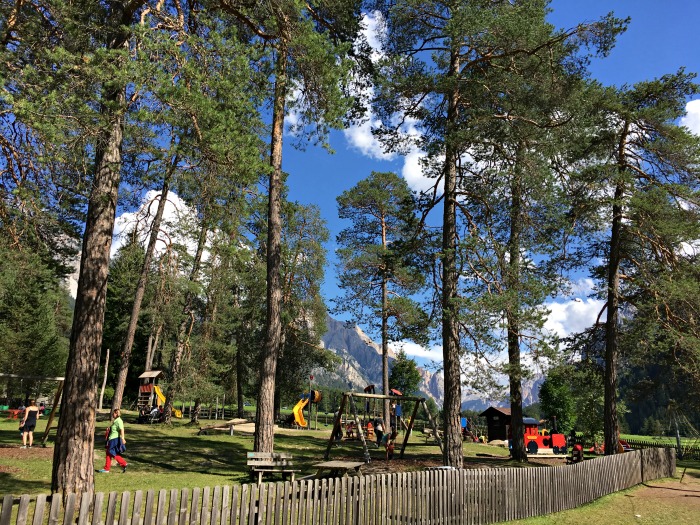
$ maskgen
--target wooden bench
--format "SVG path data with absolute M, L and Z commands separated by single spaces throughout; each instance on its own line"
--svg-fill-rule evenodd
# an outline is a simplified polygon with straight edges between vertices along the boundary
M 294 482 L 295 473 L 299 471 L 292 468 L 293 464 L 291 454 L 283 453 L 247 452 L 247 465 L 250 470 L 251 478 L 255 480 L 255 474 L 257 474 L 257 483 L 261 485 L 264 474 L 275 473 L 281 473 L 284 481 L 289 473 L 291 476 L 291 482 Z

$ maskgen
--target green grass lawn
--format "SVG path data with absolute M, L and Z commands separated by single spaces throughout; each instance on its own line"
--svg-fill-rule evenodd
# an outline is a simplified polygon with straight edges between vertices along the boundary
M 95 492 L 201 487 L 249 482 L 246 466 L 246 452 L 253 450 L 253 435 L 241 433 L 197 436 L 197 429 L 186 425 L 185 421 L 177 421 L 170 427 L 163 425 L 136 425 L 134 414 L 125 414 L 127 450 L 124 456 L 130 464 L 125 475 L 114 465 L 111 475 L 95 474 Z M 700 500 L 700 462 L 679 462 L 679 475 L 686 466 L 688 479 L 698 479 L 698 494 L 693 498 L 675 499 L 664 496 L 657 498 L 643 496 L 642 491 L 649 487 L 640 487 L 609 496 L 578 509 L 520 522 L 528 525 L 545 524 L 574 524 L 594 522 L 603 524 L 644 523 L 696 523 L 698 514 L 687 507 Z M 18 421 L 2 419 L 0 423 L 0 494 L 48 493 L 50 489 L 53 430 L 47 448 L 19 449 Z M 313 464 L 323 460 L 331 426 L 320 418 L 318 430 L 280 430 L 275 437 L 275 451 L 293 453 L 295 463 L 302 475 L 314 473 Z M 508 460 L 508 449 L 473 443 L 464 443 L 465 462 L 486 466 L 518 466 L 531 467 L 536 465 L 518 465 Z M 441 463 L 440 449 L 435 444 L 426 444 L 422 432 L 414 432 L 406 451 L 404 469 L 422 469 L 427 462 Z M 363 452 L 359 442 L 346 442 L 331 451 L 331 459 L 363 460 Z M 97 470 L 104 464 L 104 443 L 101 438 L 108 423 L 103 421 L 97 424 L 94 465 Z M 372 466 L 386 466 L 383 449 L 371 448 Z M 40 442 L 47 422 L 42 417 L 35 434 L 35 442 Z M 652 483 L 659 486 L 671 480 Z M 202 421 L 203 426 L 214 422 Z
M 124 417 L 126 428 L 127 450 L 124 456 L 130 466 L 124 476 L 115 464 L 110 475 L 95 473 L 95 490 L 99 492 L 166 488 L 200 487 L 249 482 L 246 466 L 246 452 L 253 450 L 253 435 L 244 433 L 197 436 L 197 428 L 189 427 L 185 421 L 175 421 L 173 425 L 137 425 L 135 413 L 127 413 Z M 36 448 L 23 450 L 17 448 L 21 443 L 16 420 L 2 419 L 0 426 L 0 494 L 48 493 L 50 489 L 52 450 L 55 428 L 51 433 L 47 449 Z M 296 430 L 282 429 L 275 437 L 275 451 L 293 453 L 296 468 L 301 469 L 301 475 L 314 473 L 313 463 L 322 462 L 331 429 L 330 418 L 327 424 L 319 417 L 318 430 Z M 440 462 L 440 449 L 435 445 L 426 445 L 421 432 L 414 432 L 404 457 L 409 460 Z M 341 447 L 332 449 L 330 457 L 357 460 L 364 459 L 360 442 L 344 442 Z M 108 421 L 97 422 L 94 464 L 96 470 L 102 468 L 105 460 L 103 435 Z M 508 450 L 468 443 L 465 447 L 465 456 L 474 458 L 483 453 L 507 456 Z M 40 442 L 47 422 L 43 417 L 38 423 L 35 433 L 35 443 Z M 370 448 L 372 459 L 384 460 L 384 449 Z M 214 424 L 214 421 L 203 420 L 202 425 Z

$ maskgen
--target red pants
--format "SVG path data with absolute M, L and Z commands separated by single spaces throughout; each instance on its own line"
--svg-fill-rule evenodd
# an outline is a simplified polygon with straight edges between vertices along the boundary
M 113 457 L 115 459 L 120 467 L 123 467 L 127 465 L 127 463 L 121 456 L 117 455 L 113 456 L 107 450 L 106 455 L 106 461 L 104 469 L 105 470 L 109 471 L 111 467 Z

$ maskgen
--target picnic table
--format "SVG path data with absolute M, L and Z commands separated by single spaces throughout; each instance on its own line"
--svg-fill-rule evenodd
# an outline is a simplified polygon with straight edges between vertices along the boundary
M 8 414 L 8 418 L 11 419 L 18 419 L 19 414 L 25 411 L 17 409 L 9 409 L 7 410 Z
M 316 477 L 321 477 L 325 475 L 332 477 L 341 477 L 346 474 L 356 475 L 360 475 L 360 469 L 365 462 L 337 461 L 328 461 L 312 465 L 317 469 Z

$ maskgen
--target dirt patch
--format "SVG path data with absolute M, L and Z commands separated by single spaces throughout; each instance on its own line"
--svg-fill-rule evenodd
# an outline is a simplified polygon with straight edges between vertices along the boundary
M 23 449 L 18 445 L 16 446 L 4 446 L 0 447 L 0 459 L 20 459 L 35 458 L 46 459 L 51 461 L 53 457 L 53 447 L 49 447 L 45 448 L 40 445 L 35 445 L 31 448 Z

